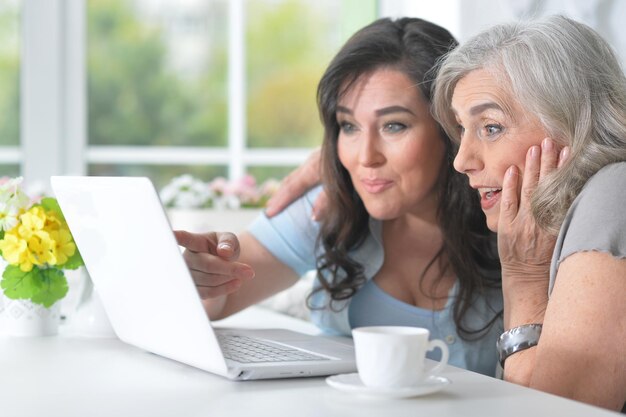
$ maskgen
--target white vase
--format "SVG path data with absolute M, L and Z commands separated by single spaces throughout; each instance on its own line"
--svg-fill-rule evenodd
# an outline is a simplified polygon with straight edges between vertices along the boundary
M 98 294 L 88 273 L 85 268 L 81 268 L 81 274 L 82 288 L 77 307 L 70 317 L 68 324 L 68 334 L 75 336 L 80 336 L 104 338 L 117 338 L 116 334 L 111 324 Z
M 58 301 L 48 308 L 38 304 L 35 304 L 28 300 L 13 300 L 8 298 L 2 294 L 2 305 L 0 305 L 0 334 L 8 336 L 28 337 L 45 336 L 52 336 L 57 334 L 60 322 L 60 302 Z

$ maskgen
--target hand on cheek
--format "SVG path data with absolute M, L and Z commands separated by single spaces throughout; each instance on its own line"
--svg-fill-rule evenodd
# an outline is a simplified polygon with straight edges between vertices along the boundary
M 560 154 L 552 140 L 546 137 L 540 146 L 534 145 L 527 151 L 523 179 L 520 180 L 520 174 L 516 166 L 509 167 L 504 177 L 498 228 L 498 248 L 502 265 L 504 285 L 515 285 L 519 277 L 524 277 L 523 281 L 528 282 L 529 278 L 539 284 L 547 287 L 550 263 L 555 241 L 555 237 L 542 230 L 536 223 L 531 211 L 531 200 L 539 182 L 559 167 L 567 156 L 567 147 Z

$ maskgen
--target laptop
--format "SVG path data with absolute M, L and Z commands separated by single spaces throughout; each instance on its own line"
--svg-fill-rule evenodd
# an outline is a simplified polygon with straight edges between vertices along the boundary
M 282 329 L 226 329 L 214 328 L 203 307 L 156 190 L 150 180 L 144 177 L 118 177 L 52 176 L 51 181 L 53 190 L 115 332 L 122 341 L 153 353 L 235 380 L 244 380 L 328 375 L 356 371 L 353 346 L 348 342 L 329 337 L 302 334 Z

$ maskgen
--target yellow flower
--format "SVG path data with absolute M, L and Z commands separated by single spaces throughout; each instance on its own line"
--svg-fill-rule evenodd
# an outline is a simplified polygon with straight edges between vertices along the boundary
M 33 265 L 42 266 L 46 264 L 51 265 L 57 265 L 57 258 L 55 244 L 48 233 L 44 231 L 38 231 L 32 235 L 28 241 L 28 247 L 31 256 L 29 257 Z
M 57 231 L 53 231 L 49 232 L 55 246 L 55 251 L 57 259 L 57 264 L 62 265 L 74 254 L 76 250 L 76 246 L 68 229 L 62 228 Z
M 30 209 L 20 216 L 20 220 L 21 224 L 18 228 L 19 235 L 28 240 L 34 233 L 43 229 L 45 224 L 46 219 L 46 215 L 44 211 L 41 207 L 31 207 Z
M 57 231 L 63 227 L 64 226 L 64 222 L 63 222 L 58 218 L 54 212 L 50 211 L 46 213 L 45 212 L 46 217 L 45 226 L 44 224 L 44 229 L 49 232 L 53 231 Z
M 2 240 L 0 240 L 0 249 L 4 258 L 9 264 L 16 265 L 26 262 L 29 254 L 26 240 L 20 238 L 13 233 L 7 232 Z M 31 264 L 31 268 L 27 270 L 33 269 Z
M 3 289 L 0 289 L 8 298 L 24 298 L 48 308 L 67 294 L 67 281 L 63 272 L 63 268 L 76 268 L 83 264 L 82 259 L 61 212 L 56 199 L 44 197 L 33 201 L 20 189 L 21 178 L 6 181 L 0 180 L 0 254 L 9 264 L 0 277 Z M 24 273 L 28 273 L 28 279 L 24 279 Z

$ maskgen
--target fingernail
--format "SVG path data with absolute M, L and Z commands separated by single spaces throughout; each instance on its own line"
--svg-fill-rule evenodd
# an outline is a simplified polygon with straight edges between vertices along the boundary
M 530 150 L 531 156 L 533 158 L 537 158 L 539 154 L 539 147 L 537 146 L 532 146 Z
M 254 277 L 255 275 L 254 270 L 248 267 L 242 266 L 238 267 L 237 266 L 236 272 L 235 270 L 237 276 L 239 276 L 243 278 L 250 279 Z
M 553 142 L 548 138 L 545 138 L 542 142 L 542 148 L 544 151 L 548 151 L 552 150 L 553 146 Z
M 228 242 L 220 242 L 218 245 L 218 249 L 225 250 L 232 250 L 232 245 Z
M 506 174 L 509 178 L 513 177 L 515 173 L 515 168 L 516 167 L 512 166 L 508 168 Z
M 565 162 L 569 156 L 570 153 L 570 149 L 568 145 L 561 150 L 559 158 L 560 160 L 560 162 Z

